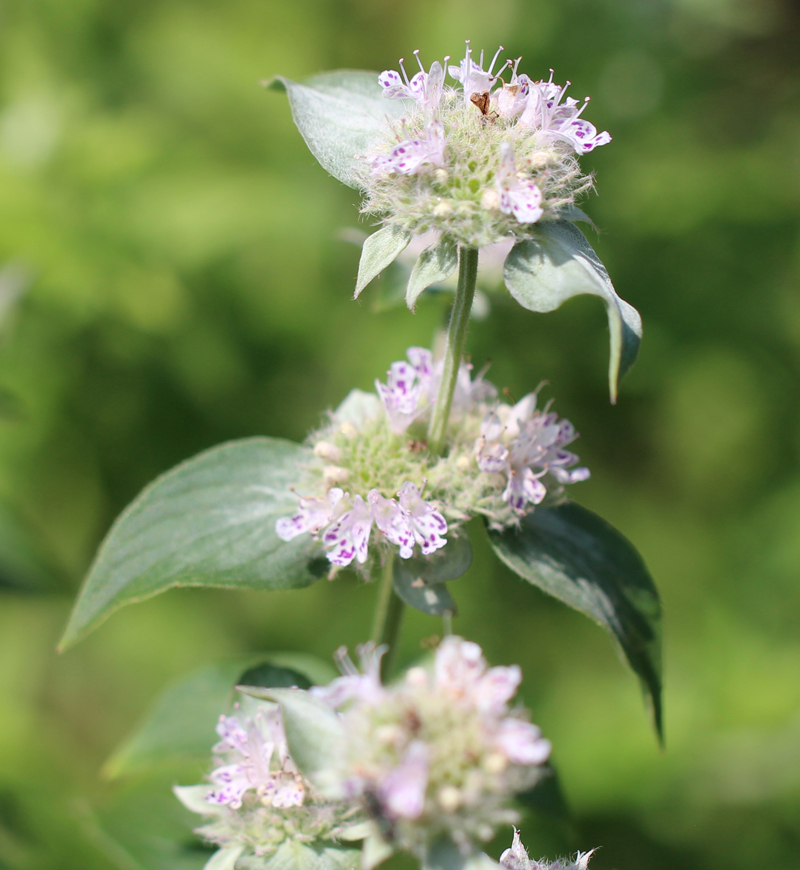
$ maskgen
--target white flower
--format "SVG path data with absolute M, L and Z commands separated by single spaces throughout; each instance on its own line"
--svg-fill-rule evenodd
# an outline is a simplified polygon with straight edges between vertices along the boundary
M 425 131 L 427 136 L 421 138 L 404 140 L 392 148 L 388 155 L 372 155 L 369 159 L 373 173 L 377 175 L 397 173 L 403 175 L 411 175 L 419 173 L 429 166 L 442 166 L 444 162 L 445 139 L 443 126 L 439 121 L 432 121 Z
M 399 433 L 404 432 L 427 408 L 430 402 L 433 377 L 432 352 L 422 348 L 412 347 L 406 352 L 409 362 L 401 361 L 393 363 L 387 373 L 387 385 L 375 380 L 376 389 L 385 409 L 392 431 Z
M 423 741 L 415 740 L 409 744 L 404 753 L 400 764 L 387 775 L 380 786 L 380 797 L 385 808 L 391 817 L 401 819 L 418 819 L 424 811 L 429 772 L 430 750 Z
M 419 49 L 413 52 L 421 70 L 409 80 L 404 67 L 402 57 L 399 62 L 402 73 L 402 79 L 399 73 L 393 70 L 385 70 L 378 76 L 378 81 L 383 89 L 383 96 L 390 99 L 412 99 L 422 107 L 429 119 L 433 117 L 441 102 L 444 80 L 444 66 L 437 61 L 431 65 L 429 72 L 425 71 L 419 57 Z M 445 57 L 445 67 L 450 57 Z
M 447 544 L 447 540 L 443 536 L 447 531 L 447 522 L 431 503 L 423 500 L 416 486 L 411 481 L 406 481 L 402 486 L 399 492 L 400 507 L 413 535 L 415 542 L 419 544 L 423 555 L 429 555 Z
M 567 82 L 565 86 L 560 87 L 552 82 L 553 70 L 549 81 L 533 83 L 529 90 L 528 102 L 519 119 L 520 125 L 530 127 L 554 138 L 567 142 L 573 147 L 578 154 L 584 154 L 611 141 L 611 135 L 606 131 L 599 134 L 593 125 L 579 117 L 589 103 L 589 97 L 585 98 L 583 104 L 572 98 L 565 98 L 565 93 L 571 83 Z
M 549 473 L 560 484 L 573 483 L 589 478 L 589 470 L 584 467 L 570 469 L 580 460 L 577 455 L 563 448 L 579 436 L 568 419 L 559 421 L 556 413 L 536 410 L 537 393 L 526 396 L 512 408 L 503 405 L 504 421 L 497 412 L 489 412 L 481 427 L 481 433 L 475 444 L 475 454 L 479 468 L 486 473 L 506 475 L 507 483 L 501 497 L 517 516 L 523 516 L 530 504 L 535 506 L 544 500 L 548 490 L 541 479 Z
M 225 762 L 215 768 L 209 776 L 213 786 L 205 798 L 209 803 L 229 806 L 232 810 L 241 807 L 245 793 L 254 789 L 262 802 L 277 807 L 302 806 L 305 791 L 300 774 L 289 755 L 279 708 L 266 709 L 263 705 L 254 717 L 245 718 L 243 722 L 235 716 L 221 716 L 216 729 L 222 740 L 212 749 L 217 761 Z M 270 765 L 277 759 L 277 770 Z
M 425 419 L 431 409 L 438 392 L 443 370 L 443 361 L 439 360 L 434 364 L 431 351 L 413 346 L 407 350 L 408 361 L 393 362 L 388 371 L 386 385 L 376 380 L 376 389 L 385 409 L 392 431 L 399 434 L 406 431 L 416 421 Z M 473 381 L 471 376 L 472 364 L 462 362 L 459 369 L 451 406 L 451 419 L 455 422 L 483 402 L 493 399 L 497 393 L 496 387 L 484 379 L 481 371 Z
M 500 54 L 504 49 L 500 45 L 487 71 L 483 71 L 484 54 L 481 50 L 479 63 L 475 63 L 472 59 L 472 52 L 470 40 L 466 40 L 466 52 L 465 57 L 458 66 L 450 66 L 448 70 L 451 76 L 462 84 L 465 105 L 469 107 L 474 95 L 488 92 L 498 79 L 507 64 L 498 70 L 497 74 L 493 74 L 494 65 L 497 61 Z
M 325 687 L 315 686 L 309 692 L 334 708 L 338 708 L 354 700 L 372 705 L 383 697 L 383 689 L 380 676 L 381 659 L 388 649 L 386 645 L 376 646 L 372 641 L 357 647 L 361 669 L 357 668 L 349 657 L 346 646 L 340 647 L 336 652 L 334 657 L 343 675 L 335 679 Z
M 515 166 L 513 147 L 508 143 L 504 143 L 501 147 L 501 162 L 497 175 L 497 186 L 499 201 L 499 210 L 506 214 L 513 214 L 521 224 L 535 223 L 544 214 L 541 206 L 542 194 L 538 186 L 527 177 L 518 175 Z
M 304 533 L 316 534 L 333 520 L 337 513 L 338 508 L 340 513 L 344 494 L 340 488 L 334 486 L 322 497 L 300 498 L 299 509 L 295 515 L 278 519 L 276 523 L 276 533 L 283 541 L 289 541 L 298 535 Z
M 352 507 L 326 529 L 322 535 L 323 544 L 328 551 L 327 556 L 330 562 L 341 567 L 347 567 L 355 558 L 361 565 L 366 562 L 368 554 L 368 544 L 373 521 L 372 511 L 360 495 L 356 495 L 352 501 Z

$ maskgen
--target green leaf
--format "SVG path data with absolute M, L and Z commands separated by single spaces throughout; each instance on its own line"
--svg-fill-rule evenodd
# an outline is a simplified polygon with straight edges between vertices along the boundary
M 394 848 L 382 838 L 376 830 L 368 836 L 363 843 L 361 861 L 361 870 L 371 870 L 385 861 L 394 853 Z
M 462 576 L 470 567 L 472 560 L 472 552 L 468 536 L 462 529 L 457 536 L 451 535 L 446 546 L 427 557 L 422 556 L 396 560 L 394 570 L 394 585 L 396 593 L 407 605 L 430 615 L 442 616 L 446 613 L 454 614 L 458 611 L 455 603 L 444 583 Z
M 359 158 L 370 152 L 382 138 L 390 136 L 389 119 L 399 119 L 407 110 L 406 101 L 384 99 L 378 80 L 378 73 L 366 71 L 340 70 L 317 75 L 302 84 L 279 76 L 268 85 L 272 90 L 285 90 L 288 96 L 294 121 L 312 153 L 327 172 L 348 186 L 357 189 L 362 187 L 361 179 L 367 168 Z
M 661 692 L 661 608 L 657 590 L 643 561 L 633 546 L 615 529 L 595 514 L 573 503 L 567 503 L 551 508 L 538 508 L 522 519 L 520 528 L 489 532 L 491 543 L 501 560 L 517 574 L 563 602 L 589 616 L 609 631 L 649 695 L 654 723 L 659 737 L 663 742 Z
M 307 692 L 297 689 L 267 689 L 241 685 L 240 690 L 253 697 L 276 702 L 281 706 L 289 751 L 302 773 L 325 792 L 333 786 L 325 775 L 331 770 L 339 767 L 345 741 L 342 723 L 338 715 L 325 703 Z
M 203 870 L 214 854 L 214 848 L 201 843 L 192 830 L 199 822 L 198 817 L 186 809 L 172 792 L 169 780 L 148 778 L 134 783 L 116 793 L 113 800 L 96 814 L 85 804 L 79 807 L 79 823 L 83 832 L 109 860 L 112 865 L 124 870 Z
M 399 254 L 407 247 L 411 239 L 411 234 L 392 226 L 387 226 L 370 235 L 364 242 L 360 259 L 354 299 L 358 297 L 364 288 L 396 259 Z
M 298 503 L 291 491 L 311 453 L 305 448 L 280 439 L 254 438 L 219 445 L 185 462 L 150 484 L 115 522 L 104 541 L 84 583 L 61 642 L 61 650 L 77 641 L 122 605 L 141 601 L 175 586 L 206 586 L 233 589 L 279 590 L 307 586 L 324 574 L 328 567 L 318 543 L 305 534 L 288 543 L 280 540 L 275 533 L 275 519 L 293 513 Z
M 358 870 L 361 854 L 360 849 L 347 848 L 342 846 L 326 845 L 320 843 L 306 844 L 295 841 L 289 841 L 282 844 L 274 854 L 263 863 L 264 870 Z
M 234 686 L 240 683 L 265 687 L 287 687 L 295 685 L 303 689 L 313 684 L 325 684 L 337 676 L 336 668 L 313 656 L 300 653 L 273 653 L 213 664 L 195 671 L 169 686 L 156 701 L 151 711 L 135 731 L 115 752 L 104 765 L 103 774 L 112 778 L 139 772 L 157 765 L 196 761 L 207 763 L 212 745 L 216 742 L 215 726 L 221 713 L 228 709 L 234 697 Z
M 463 870 L 466 864 L 468 856 L 465 856 L 451 838 L 446 836 L 441 836 L 428 847 L 422 863 L 423 870 Z
M 635 309 L 617 295 L 604 266 L 580 230 L 569 221 L 543 222 L 535 227 L 536 238 L 517 243 L 507 257 L 504 268 L 505 283 L 513 297 L 524 307 L 533 311 L 544 313 L 555 310 L 566 300 L 576 295 L 587 294 L 600 296 L 606 304 L 610 334 L 609 386 L 612 404 L 616 402 L 619 380 L 635 361 L 642 335 L 641 317 Z
M 446 280 L 454 273 L 458 265 L 458 245 L 447 237 L 442 237 L 437 243 L 423 250 L 413 268 L 406 289 L 406 303 L 410 310 L 414 310 L 417 300 L 423 291 L 430 286 Z
M 399 598 L 407 605 L 429 615 L 442 616 L 446 614 L 454 615 L 458 612 L 456 604 L 444 583 L 431 586 L 426 586 L 417 580 L 416 576 L 408 571 L 398 568 L 395 573 L 394 582 L 394 588 Z

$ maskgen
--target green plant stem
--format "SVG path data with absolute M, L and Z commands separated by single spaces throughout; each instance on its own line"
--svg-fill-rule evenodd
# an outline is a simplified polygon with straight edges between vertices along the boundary
M 389 551 L 385 558 L 382 570 L 373 619 L 372 639 L 377 645 L 386 644 L 389 648 L 383 659 L 381 668 L 383 676 L 389 672 L 394 655 L 404 606 L 403 602 L 394 591 L 393 574 L 393 568 L 395 555 L 393 551 Z
M 433 454 L 441 455 L 443 451 L 446 431 L 459 369 L 462 358 L 476 285 L 478 262 L 478 248 L 461 247 L 460 252 L 458 281 L 456 293 L 451 312 L 442 379 L 428 432 L 428 448 Z

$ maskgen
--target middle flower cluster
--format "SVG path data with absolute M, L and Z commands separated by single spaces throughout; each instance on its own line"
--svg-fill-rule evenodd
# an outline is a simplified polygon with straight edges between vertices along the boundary
M 304 493 L 294 514 L 277 520 L 275 533 L 286 542 L 303 533 L 319 538 L 333 566 L 366 565 L 371 552 L 394 548 L 404 560 L 418 553 L 426 557 L 447 545 L 447 535 L 472 516 L 483 515 L 494 529 L 514 525 L 538 505 L 560 499 L 564 485 L 584 480 L 590 475 L 586 467 L 575 467 L 580 458 L 566 447 L 579 436 L 572 425 L 546 407 L 537 409 L 538 393 L 532 392 L 513 405 L 498 400 L 498 389 L 480 374 L 473 377 L 470 364 L 460 365 L 443 457 L 430 454 L 424 439 L 441 380 L 442 366 L 427 349 L 411 347 L 405 360 L 391 364 L 385 382 L 376 381 L 376 394 L 354 390 L 332 416 L 331 423 L 310 437 L 315 457 L 296 486 Z

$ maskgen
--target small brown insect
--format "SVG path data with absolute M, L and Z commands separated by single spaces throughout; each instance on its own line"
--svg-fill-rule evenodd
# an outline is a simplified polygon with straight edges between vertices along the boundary
M 383 840 L 387 843 L 392 843 L 395 839 L 396 834 L 394 821 L 386 816 L 383 804 L 376 790 L 372 788 L 366 788 L 363 793 L 363 799 L 366 811 L 368 815 L 375 823 Z
M 408 442 L 407 447 L 408 450 L 413 453 L 417 453 L 422 452 L 427 449 L 427 443 L 425 439 L 421 440 L 412 440 Z
M 490 103 L 490 96 L 488 90 L 481 93 L 473 93 L 470 97 L 471 102 L 478 108 L 484 117 L 496 117 L 496 113 L 490 113 L 489 109 Z

